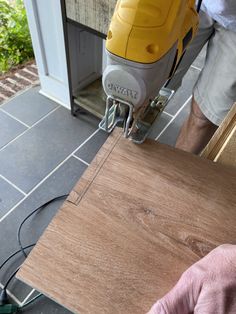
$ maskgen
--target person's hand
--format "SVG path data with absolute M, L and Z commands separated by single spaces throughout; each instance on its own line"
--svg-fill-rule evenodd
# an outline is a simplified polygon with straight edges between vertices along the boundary
M 154 305 L 148 314 L 232 314 L 236 314 L 236 245 L 222 245 L 215 249 L 201 260 L 192 266 L 183 274 L 175 287 L 165 296 Z

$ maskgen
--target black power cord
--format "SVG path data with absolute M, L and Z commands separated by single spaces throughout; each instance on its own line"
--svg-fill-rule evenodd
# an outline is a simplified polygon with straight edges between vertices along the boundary
M 21 266 L 19 266 L 11 275 L 8 280 L 4 286 L 3 290 L 1 291 L 4 291 L 3 294 L 5 293 L 6 297 L 5 302 L 2 304 L 3 314 L 5 310 L 6 313 L 16 313 L 20 310 L 22 310 L 26 308 L 26 307 L 34 302 L 44 294 L 39 293 L 38 295 L 37 295 L 32 299 L 24 304 L 20 306 L 19 306 L 12 304 L 9 303 L 7 293 L 7 288 L 11 281 L 15 276 L 16 274 L 19 270 Z M 1 309 L 0 312 L 1 314 Z M 21 253 L 21 250 L 20 251 Z
M 17 306 L 9 303 L 7 292 L 7 288 L 12 279 L 13 279 L 20 268 L 20 265 L 10 276 L 2 289 L 0 293 L 0 313 L 15 313 L 19 311 L 17 310 L 23 309 L 27 306 L 32 303 L 40 297 L 43 295 L 39 294 L 31 300 L 29 301 L 25 304 L 21 306 Z M 61 196 L 53 198 L 34 210 L 28 215 L 27 215 L 21 223 L 18 229 L 17 234 L 18 243 L 20 248 L 19 250 L 11 254 L 0 266 L 0 270 L 2 269 L 5 264 L 15 256 L 20 253 L 22 253 L 25 258 L 27 257 L 26 250 L 35 246 L 35 243 L 27 246 L 23 247 L 21 240 L 21 230 L 24 223 L 34 214 L 38 211 L 44 208 L 53 202 L 68 197 L 68 194 L 66 194 Z
M 21 240 L 21 231 L 22 227 L 27 220 L 33 215 L 40 210 L 44 208 L 50 204 L 58 200 L 64 199 L 64 198 L 68 197 L 68 194 L 64 194 L 66 195 L 59 196 L 52 199 L 48 201 L 34 210 L 28 215 L 25 218 L 21 223 L 18 229 L 17 233 L 17 237 L 18 243 L 24 257 L 26 258 L 27 256 L 26 252 L 24 251 Z
M 20 250 L 17 251 L 10 255 L 0 266 L 0 271 L 6 263 L 16 255 L 22 252 L 21 248 Z M 30 245 L 29 245 L 23 248 L 25 250 L 29 248 L 33 247 L 37 244 L 35 243 Z
M 11 281 L 15 276 L 18 271 L 19 271 L 20 267 L 20 265 L 10 276 L 5 284 L 3 289 L 6 291 Z
M 15 275 L 15 274 L 18 270 L 17 268 L 17 271 L 13 272 L 15 273 L 11 275 L 7 281 L 7 282 L 2 289 L 0 293 L 0 306 L 1 306 L 8 303 L 9 302 L 8 298 L 7 291 L 6 291 L 9 284 L 12 279 Z M 9 256 L 0 266 L 0 271 L 4 266 L 5 264 L 15 256 L 20 253 L 21 253 L 21 250 L 18 250 Z M 24 248 L 25 250 L 33 247 L 36 244 L 32 244 L 25 247 Z M 0 312 L 1 314 L 1 310 Z
M 202 2 L 202 0 L 199 0 L 197 6 L 197 12 L 199 13 L 201 8 Z

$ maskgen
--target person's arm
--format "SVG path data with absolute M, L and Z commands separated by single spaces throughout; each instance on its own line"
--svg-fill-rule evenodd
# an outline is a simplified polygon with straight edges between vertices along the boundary
M 214 314 L 236 314 L 236 245 L 222 245 L 214 250 L 201 260 L 192 266 L 183 274 L 175 287 L 165 296 L 154 305 L 148 314 Z

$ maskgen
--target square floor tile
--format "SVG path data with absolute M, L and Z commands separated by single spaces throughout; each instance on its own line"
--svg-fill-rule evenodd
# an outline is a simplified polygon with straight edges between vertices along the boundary
M 26 91 L 20 95 L 16 96 L 11 100 L 3 105 L 3 109 L 8 112 L 12 115 L 28 125 L 31 126 L 59 105 L 53 101 L 39 94 L 40 87 L 36 86 Z
M 183 80 L 182 86 L 181 86 L 170 101 L 165 109 L 165 111 L 172 115 L 175 115 L 178 111 L 192 94 L 193 90 L 193 88 L 199 76 L 200 72 L 196 69 L 190 68 Z
M 149 133 L 149 138 L 152 139 L 156 139 L 156 138 L 162 131 L 170 121 L 171 121 L 172 117 L 168 115 L 164 112 L 163 112 L 161 116 L 156 120 L 153 126 L 150 135 Z
M 25 126 L 9 116 L 7 114 L 0 110 L 0 149 L 19 135 L 24 132 L 27 128 Z
M 159 142 L 170 145 L 170 146 L 174 146 L 180 130 L 182 126 L 190 111 L 191 100 L 183 109 L 180 113 L 173 121 L 168 127 L 158 140 Z
M 0 218 L 6 213 L 16 204 L 24 197 L 24 195 L 7 182 L 3 179 L 0 176 Z
M 27 193 L 45 177 L 93 133 L 97 128 L 98 124 L 98 120 L 88 115 L 82 115 L 78 118 L 72 117 L 70 113 L 67 109 L 61 107 L 54 112 L 11 144 L 9 145 L 0 152 L 0 174 L 4 175 L 9 180 L 15 184 L 25 192 Z
M 17 230 L 22 220 L 32 211 L 49 200 L 57 196 L 69 193 L 81 176 L 86 168 L 84 164 L 74 157 L 72 157 L 67 161 L 26 199 L 10 214 L 6 217 L 4 221 L 0 222 L 0 237 L 2 241 L 2 245 L 0 247 L 0 264 L 12 253 L 18 249 L 17 238 Z M 45 208 L 41 210 L 29 219 L 22 228 L 22 242 L 24 247 L 37 241 L 64 201 L 63 199 L 52 203 Z M 26 297 L 32 288 L 17 280 L 14 280 L 9 287 L 10 291 L 21 301 Z M 0 276 L 0 282 L 4 283 L 8 277 L 17 267 L 23 261 L 22 254 L 19 254 L 10 261 L 2 270 Z M 50 312 L 44 312 L 48 314 Z
M 97 153 L 108 137 L 109 135 L 105 132 L 101 130 L 99 130 L 88 142 L 75 153 L 76 156 L 82 159 L 88 163 L 91 163 Z

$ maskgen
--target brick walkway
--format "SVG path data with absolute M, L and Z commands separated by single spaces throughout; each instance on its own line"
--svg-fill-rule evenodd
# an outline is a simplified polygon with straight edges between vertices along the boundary
M 0 78 L 0 105 L 4 102 L 18 93 L 30 87 L 39 83 L 39 80 L 37 68 L 35 62 L 32 62 L 28 63 L 23 67 L 9 73 L 1 77 Z

